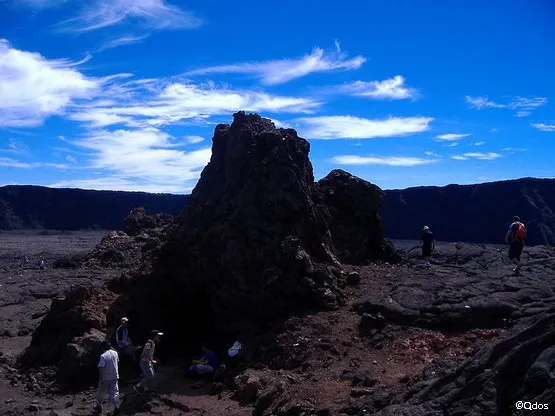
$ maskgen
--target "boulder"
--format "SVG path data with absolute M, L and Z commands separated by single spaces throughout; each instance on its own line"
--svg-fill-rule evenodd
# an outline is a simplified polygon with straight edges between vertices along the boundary
M 337 169 L 332 171 L 324 178 L 315 184 L 315 198 L 325 215 L 328 223 L 336 255 L 341 262 L 349 264 L 358 264 L 373 260 L 385 260 L 397 263 L 400 259 L 391 242 L 384 238 L 384 228 L 383 221 L 379 214 L 380 207 L 385 194 L 378 186 L 342 170 Z
M 50 311 L 43 319 L 33 335 L 30 345 L 20 359 L 21 363 L 32 367 L 56 363 L 62 359 L 68 344 L 81 342 L 87 340 L 86 344 L 81 347 L 90 351 L 88 337 L 80 338 L 94 329 L 106 333 L 106 312 L 117 296 L 110 291 L 90 285 L 71 288 L 60 298 L 53 300 Z
M 127 235 L 134 236 L 140 235 L 141 233 L 151 229 L 162 228 L 170 224 L 173 219 L 172 215 L 164 213 L 159 213 L 151 215 L 147 215 L 143 207 L 139 207 L 132 210 L 124 220 L 124 224 L 122 229 Z
M 106 338 L 106 334 L 93 328 L 86 334 L 80 337 L 73 339 L 71 343 L 67 344 L 62 353 L 62 358 L 57 370 L 56 377 L 60 386 L 65 389 L 77 390 L 97 381 L 99 372 L 95 370 L 101 351 L 101 344 Z

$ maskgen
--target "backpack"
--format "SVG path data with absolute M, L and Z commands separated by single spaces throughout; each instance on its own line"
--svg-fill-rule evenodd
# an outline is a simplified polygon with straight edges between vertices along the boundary
M 518 241 L 523 242 L 526 240 L 526 229 L 523 223 L 516 223 L 518 224 L 518 228 L 514 236 L 514 241 Z

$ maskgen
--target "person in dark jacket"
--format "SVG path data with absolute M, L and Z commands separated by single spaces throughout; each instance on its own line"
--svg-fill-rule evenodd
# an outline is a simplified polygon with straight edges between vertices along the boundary
M 427 261 L 427 265 L 429 265 L 429 260 L 427 259 L 431 256 L 431 252 L 435 249 L 435 239 L 434 235 L 431 231 L 428 226 L 424 226 L 421 236 L 420 243 L 422 250 L 422 255 Z

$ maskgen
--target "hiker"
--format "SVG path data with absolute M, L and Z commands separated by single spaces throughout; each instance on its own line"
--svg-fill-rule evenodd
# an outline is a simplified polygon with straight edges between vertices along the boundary
M 161 341 L 163 333 L 157 330 L 152 330 L 149 338 L 143 347 L 139 363 L 144 378 L 132 389 L 141 395 L 141 389 L 146 393 L 150 393 L 155 376 L 154 365 L 158 362 L 154 359 L 155 345 Z
M 115 336 L 117 348 L 118 350 L 127 354 L 131 356 L 134 356 L 136 349 L 131 340 L 128 334 L 128 325 L 129 319 L 126 317 L 122 317 L 120 326 L 117 328 Z
M 115 416 L 120 414 L 119 388 L 118 383 L 119 376 L 118 367 L 119 360 L 118 353 L 112 349 L 109 341 L 106 340 L 101 343 L 101 353 L 98 365 L 99 371 L 99 379 L 97 397 L 97 403 L 93 411 L 97 413 L 102 413 L 102 402 L 104 397 L 108 392 L 110 400 L 115 406 L 113 414 Z
M 428 258 L 430 257 L 431 253 L 435 248 L 435 238 L 433 234 L 430 230 L 428 226 L 424 226 L 421 237 L 420 243 L 422 250 L 422 255 L 427 261 L 426 265 L 430 265 Z
M 521 253 L 523 249 L 526 239 L 526 229 L 523 223 L 520 222 L 520 216 L 513 216 L 513 222 L 510 226 L 505 236 L 505 242 L 510 244 L 508 255 L 509 260 L 515 264 L 515 268 L 513 270 L 514 274 L 518 274 L 521 267 L 520 258 L 521 260 Z
M 193 360 L 192 364 L 189 368 L 189 372 L 193 374 L 198 374 L 202 375 L 207 374 L 213 374 L 220 367 L 219 362 L 217 356 L 214 351 L 207 348 L 206 345 L 202 345 L 202 349 L 203 353 L 202 358 L 197 360 Z

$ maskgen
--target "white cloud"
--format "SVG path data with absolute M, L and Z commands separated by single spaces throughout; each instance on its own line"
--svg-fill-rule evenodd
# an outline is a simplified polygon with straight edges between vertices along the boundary
M 73 68 L 74 64 L 66 60 L 49 60 L 39 54 L 13 49 L 6 40 L 0 38 L 0 127 L 11 127 L 34 126 L 39 125 L 46 117 L 62 113 L 66 107 L 76 100 L 91 98 L 100 87 L 100 81 L 85 76 Z
M 12 138 L 10 139 L 9 139 L 7 147 L 2 148 L 1 146 L 0 148 L 0 152 L 4 153 L 19 154 L 28 154 L 29 150 L 30 150 L 28 146 L 25 144 L 13 138 Z
M 188 76 L 214 74 L 241 74 L 252 75 L 262 80 L 262 82 L 268 85 L 280 84 L 306 76 L 312 73 L 325 72 L 337 70 L 351 70 L 360 68 L 367 58 L 360 56 L 348 59 L 347 55 L 339 51 L 327 53 L 321 48 L 315 48 L 311 53 L 302 57 L 294 59 L 285 59 L 260 62 L 240 63 L 236 64 L 216 66 L 203 68 L 191 71 L 184 75 Z
M 132 192 L 168 193 L 188 193 L 194 188 L 188 187 L 183 188 L 181 184 L 173 183 L 152 183 L 147 181 L 143 182 L 134 180 L 133 181 L 116 176 L 105 176 L 105 177 L 89 179 L 77 179 L 58 181 L 47 186 L 58 188 L 75 188 L 97 190 L 118 190 Z
M 258 112 L 283 113 L 311 113 L 322 104 L 307 98 L 302 98 L 271 95 L 263 92 L 244 90 L 234 90 L 216 86 L 212 83 L 198 85 L 194 84 L 174 83 L 168 84 L 166 80 L 152 80 L 144 85 L 140 84 L 127 87 L 118 86 L 114 89 L 108 89 L 105 93 L 112 97 L 113 101 L 104 102 L 100 101 L 81 107 L 70 116 L 71 119 L 88 123 L 93 127 L 102 127 L 121 124 L 136 128 L 159 126 L 178 123 L 184 120 L 195 120 L 217 115 L 227 115 L 239 110 Z M 128 96 L 118 100 L 116 97 L 122 89 Z
M 482 160 L 493 160 L 502 157 L 502 155 L 501 154 L 492 152 L 488 153 L 480 153 L 468 152 L 470 153 L 465 153 L 461 155 L 452 156 L 452 159 L 459 160 L 475 159 Z
M 46 168 L 65 169 L 70 166 L 63 164 L 50 163 L 36 162 L 31 163 L 27 162 L 22 162 L 16 159 L 0 157 L 0 167 L 9 168 L 29 169 L 40 168 Z
M 149 30 L 172 29 L 188 29 L 199 28 L 202 24 L 202 20 L 192 13 L 184 10 L 163 0 L 89 0 L 77 16 L 63 22 L 58 25 L 63 32 L 86 32 L 105 28 L 126 23 L 140 24 L 144 28 Z
M 196 144 L 201 142 L 204 141 L 204 138 L 200 136 L 190 135 L 191 136 L 186 136 L 185 139 L 188 143 L 192 144 Z
M 101 130 L 89 132 L 86 136 L 74 142 L 75 145 L 90 152 L 88 156 L 88 167 L 108 172 L 107 177 L 116 177 L 129 183 L 147 183 L 163 187 L 168 184 L 173 184 L 174 189 L 188 189 L 199 178 L 201 169 L 208 163 L 211 155 L 211 148 L 204 148 L 189 152 L 174 149 L 177 141 L 170 135 L 155 128 L 146 128 L 140 131 L 130 130 L 123 130 L 109 131 Z
M 496 128 L 492 128 L 491 131 L 493 133 L 497 132 L 499 130 Z
M 447 147 L 454 147 L 458 146 L 459 143 L 457 142 L 453 142 L 448 144 L 444 145 Z
M 438 139 L 438 141 L 455 141 L 460 140 L 465 137 L 471 136 L 471 134 L 454 134 L 450 133 L 452 134 L 444 134 L 436 136 L 436 139 Z
M 398 75 L 393 78 L 380 81 L 374 81 L 368 82 L 358 81 L 345 85 L 337 87 L 337 90 L 343 93 L 356 96 L 373 98 L 376 99 L 388 99 L 397 100 L 415 98 L 417 90 L 404 86 L 405 78 L 399 75 Z
M 484 141 L 480 141 L 478 142 L 474 142 L 473 145 L 476 146 L 481 146 L 486 144 L 486 142 Z
M 503 151 L 513 151 L 511 152 L 518 151 L 527 151 L 527 149 L 523 148 L 518 148 L 506 147 L 508 148 L 504 148 Z
M 525 117 L 530 115 L 532 111 L 541 106 L 547 104 L 548 100 L 544 97 L 517 97 L 506 103 L 497 103 L 486 97 L 476 97 L 466 96 L 465 98 L 468 104 L 477 109 L 492 108 L 504 108 L 516 111 L 515 116 L 520 117 Z
M 343 155 L 339 156 L 336 156 L 332 159 L 333 163 L 343 165 L 374 165 L 397 166 L 414 166 L 435 163 L 437 160 L 429 159 L 425 159 L 413 157 L 394 157 L 396 156 L 388 157 L 381 157 L 369 156 L 367 157 L 355 155 Z
M 438 154 L 430 151 L 426 151 L 425 153 L 424 151 L 425 155 L 429 156 L 438 157 L 439 159 L 440 155 Z
M 64 158 L 69 162 L 72 163 L 76 163 L 76 161 L 75 157 L 71 156 L 72 155 L 68 155 Z
M 554 132 L 555 130 L 555 124 L 534 123 L 531 123 L 531 126 L 541 131 L 548 132 Z
M 151 34 L 145 34 L 143 35 L 127 35 L 116 38 L 106 42 L 98 49 L 99 52 L 105 50 L 115 48 L 121 46 L 139 43 L 144 40 L 148 38 Z
M 351 116 L 321 116 L 317 117 L 301 118 L 296 120 L 300 125 L 299 130 L 301 136 L 311 139 L 367 139 L 379 137 L 391 137 L 409 135 L 426 131 L 429 127 L 429 123 L 434 119 L 427 117 L 418 117 L 378 119 L 373 120 Z

